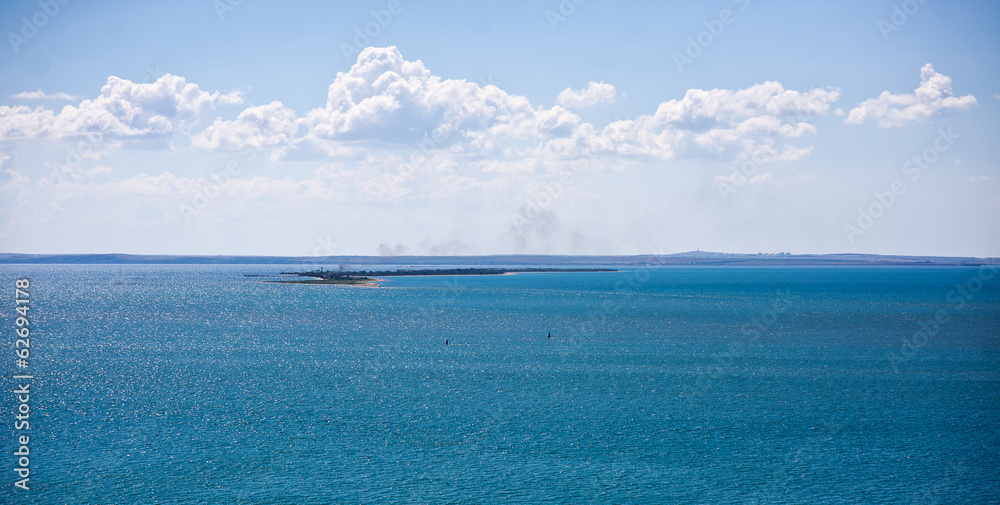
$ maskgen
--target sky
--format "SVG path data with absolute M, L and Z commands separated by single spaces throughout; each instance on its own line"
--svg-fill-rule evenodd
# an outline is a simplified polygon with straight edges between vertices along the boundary
M 484 2 L 187 0 L 154 2 L 37 0 L 2 3 L 0 16 L 0 252 L 285 255 L 667 254 L 688 251 L 1000 256 L 1000 2 L 915 0 L 632 2 L 569 0 Z

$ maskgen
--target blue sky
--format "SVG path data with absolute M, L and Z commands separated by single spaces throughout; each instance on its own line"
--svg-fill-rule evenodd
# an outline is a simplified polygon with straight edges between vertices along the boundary
M 593 0 L 422 3 L 409 1 L 264 3 L 259 1 L 97 2 L 6 2 L 0 9 L 5 44 L 0 52 L 0 251 L 29 253 L 316 254 L 485 254 L 496 253 L 643 254 L 687 251 L 1000 255 L 1000 177 L 997 136 L 1000 116 L 1000 3 L 931 0 L 814 2 L 745 1 L 612 3 Z

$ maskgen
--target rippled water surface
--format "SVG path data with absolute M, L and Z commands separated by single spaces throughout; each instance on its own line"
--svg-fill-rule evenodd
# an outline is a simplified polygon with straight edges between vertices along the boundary
M 640 268 L 610 273 L 538 273 L 501 276 L 394 278 L 377 288 L 266 283 L 245 273 L 274 274 L 294 266 L 2 266 L 4 327 L 13 328 L 13 279 L 30 276 L 34 346 L 31 492 L 13 495 L 13 394 L 4 395 L 4 502 L 46 504 L 169 503 L 1000 503 L 1000 274 L 974 268 Z M 6 391 L 13 389 L 13 335 L 1 364 Z

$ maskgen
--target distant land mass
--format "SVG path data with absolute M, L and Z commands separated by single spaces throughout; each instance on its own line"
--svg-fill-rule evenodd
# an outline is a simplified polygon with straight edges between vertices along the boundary
M 675 266 L 973 266 L 998 263 L 998 258 L 914 256 L 859 254 L 810 254 L 796 255 L 787 253 L 765 254 L 743 254 L 695 251 L 675 254 L 611 255 L 495 255 L 473 256 L 246 256 L 224 255 L 143 255 L 121 254 L 32 254 L 0 253 L 0 264 L 161 264 L 308 265 L 315 268 L 332 267 L 355 270 L 366 265 L 423 266 L 508 266 L 647 266 L 652 265 Z
M 309 284 L 342 284 L 378 286 L 379 277 L 422 276 L 462 276 L 501 275 L 519 273 L 555 273 L 578 272 L 614 272 L 618 270 L 607 268 L 452 268 L 438 268 L 433 268 L 368 271 L 327 270 L 323 269 L 304 272 L 281 272 L 281 275 L 289 275 L 312 278 L 304 280 L 264 281 L 269 282 Z

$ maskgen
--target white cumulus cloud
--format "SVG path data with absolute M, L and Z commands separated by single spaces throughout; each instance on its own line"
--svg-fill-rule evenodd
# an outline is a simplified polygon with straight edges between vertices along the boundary
M 579 118 L 563 109 L 545 109 L 533 106 L 526 98 L 509 94 L 493 85 L 482 86 L 465 80 L 444 79 L 431 73 L 420 60 L 406 62 L 396 47 L 380 48 L 370 47 L 362 51 L 356 64 L 347 72 L 339 73 L 329 88 L 326 106 L 309 112 L 306 118 L 311 134 L 320 139 L 340 140 L 377 139 L 392 142 L 412 142 L 428 138 L 435 144 L 449 146 L 463 139 L 474 139 L 487 132 L 517 137 L 558 133 L 579 124 Z
M 241 93 L 208 92 L 178 76 L 165 75 L 151 83 L 137 83 L 111 76 L 98 97 L 56 110 L 22 105 L 0 106 L 0 145 L 75 139 L 99 131 L 115 142 L 127 139 L 165 139 L 176 134 L 190 135 L 191 146 L 204 151 L 255 149 L 271 149 L 272 160 L 362 159 L 394 157 L 402 161 L 390 164 L 410 180 L 416 160 L 427 165 L 423 170 L 509 173 L 557 170 L 584 157 L 591 166 L 618 169 L 638 159 L 779 160 L 799 160 L 809 155 L 812 146 L 790 143 L 817 132 L 809 118 L 828 114 L 841 93 L 835 88 L 788 90 L 774 80 L 739 89 L 689 89 L 683 97 L 662 102 L 653 113 L 600 126 L 592 125 L 567 108 L 613 102 L 617 90 L 610 84 L 591 82 L 582 90 L 566 89 L 552 107 L 540 106 L 495 86 L 435 75 L 419 60 L 406 60 L 396 47 L 367 47 L 348 71 L 338 73 L 328 89 L 325 103 L 301 114 L 278 102 L 244 108 L 235 119 L 218 118 L 206 124 L 207 113 L 222 105 L 242 103 Z
M 568 88 L 559 93 L 556 99 L 557 104 L 566 108 L 572 109 L 574 108 L 579 109 L 592 107 L 599 104 L 609 104 L 614 102 L 616 95 L 616 90 L 613 85 L 600 82 L 596 82 L 590 81 L 585 89 L 575 90 Z
M 167 74 L 151 83 L 137 83 L 111 75 L 97 98 L 84 100 L 76 105 L 68 105 L 58 112 L 40 107 L 32 109 L 26 106 L 0 106 L 0 144 L 7 143 L 73 139 L 95 132 L 122 138 L 148 138 L 171 135 L 185 122 L 196 119 L 218 105 L 243 103 L 240 92 L 225 94 L 217 92 L 209 93 L 180 77 Z
M 669 160 L 677 156 L 731 158 L 752 157 L 761 161 L 799 159 L 809 154 L 811 147 L 777 146 L 777 138 L 791 138 L 815 133 L 816 127 L 799 118 L 827 115 L 832 103 L 839 98 L 840 90 L 829 88 L 802 92 L 784 89 L 780 83 L 771 81 L 738 90 L 714 89 L 710 90 L 692 89 L 687 91 L 683 99 L 662 102 L 653 115 L 644 115 L 634 120 L 616 121 L 597 132 L 591 140 L 591 149 L 596 152 L 614 152 L 624 155 L 640 155 Z
M 583 123 L 579 117 L 561 106 L 547 108 L 533 105 L 524 97 L 510 94 L 493 85 L 482 85 L 462 79 L 446 79 L 431 73 L 420 60 L 406 61 L 396 47 L 369 47 L 362 51 L 349 71 L 339 73 L 328 89 L 326 104 L 299 117 L 278 102 L 244 111 L 235 121 L 217 120 L 193 140 L 194 146 L 205 149 L 238 149 L 244 146 L 285 148 L 291 147 L 328 156 L 342 156 L 347 148 L 419 147 L 422 151 L 445 150 L 473 156 L 491 153 L 513 144 L 524 145 L 569 135 Z
M 844 122 L 851 124 L 860 124 L 870 121 L 876 121 L 879 128 L 899 127 L 928 119 L 942 111 L 950 109 L 967 109 L 977 105 L 977 99 L 971 94 L 960 97 L 953 96 L 951 78 L 935 71 L 931 64 L 927 63 L 921 69 L 921 82 L 913 94 L 894 94 L 885 90 L 876 98 L 867 99 L 849 112 Z
M 520 148 L 550 139 L 568 136 L 582 123 L 581 118 L 561 107 L 546 108 L 533 105 L 524 97 L 510 94 L 494 85 L 483 86 L 464 80 L 446 79 L 432 74 L 420 61 L 406 61 L 395 47 L 365 49 L 349 72 L 339 74 L 329 88 L 326 108 L 311 111 L 308 116 L 312 136 L 318 140 L 349 140 L 359 138 L 373 138 L 390 142 L 417 143 L 426 148 L 445 149 L 474 156 Z
M 340 72 L 329 86 L 325 105 L 300 115 L 277 102 L 244 110 L 235 121 L 218 119 L 193 138 L 192 146 L 207 150 L 236 150 L 248 147 L 275 149 L 277 159 L 293 159 L 363 157 L 405 148 L 446 171 L 455 166 L 487 167 L 475 161 L 489 159 L 490 172 L 520 172 L 552 167 L 552 160 L 570 160 L 598 154 L 607 158 L 600 166 L 615 166 L 630 158 L 670 159 L 676 157 L 730 160 L 753 158 L 760 161 L 797 160 L 810 154 L 811 146 L 794 146 L 778 140 L 814 135 L 816 128 L 805 119 L 827 114 L 840 93 L 838 89 L 787 90 L 779 83 L 772 81 L 737 90 L 688 90 L 683 98 L 662 102 L 654 114 L 595 127 L 566 108 L 613 102 L 616 91 L 611 84 L 592 82 L 583 90 L 563 90 L 555 106 L 545 108 L 493 85 L 482 85 L 462 79 L 447 79 L 434 74 L 419 60 L 407 61 L 396 47 L 368 47 L 359 54 L 356 63 L 346 72 Z
M 217 119 L 202 132 L 192 139 L 192 146 L 206 150 L 224 149 L 233 150 L 240 150 L 248 147 L 255 148 L 273 147 L 293 144 L 301 121 L 292 110 L 286 107 L 278 100 L 266 105 L 250 107 L 241 112 L 236 120 L 228 121 Z

